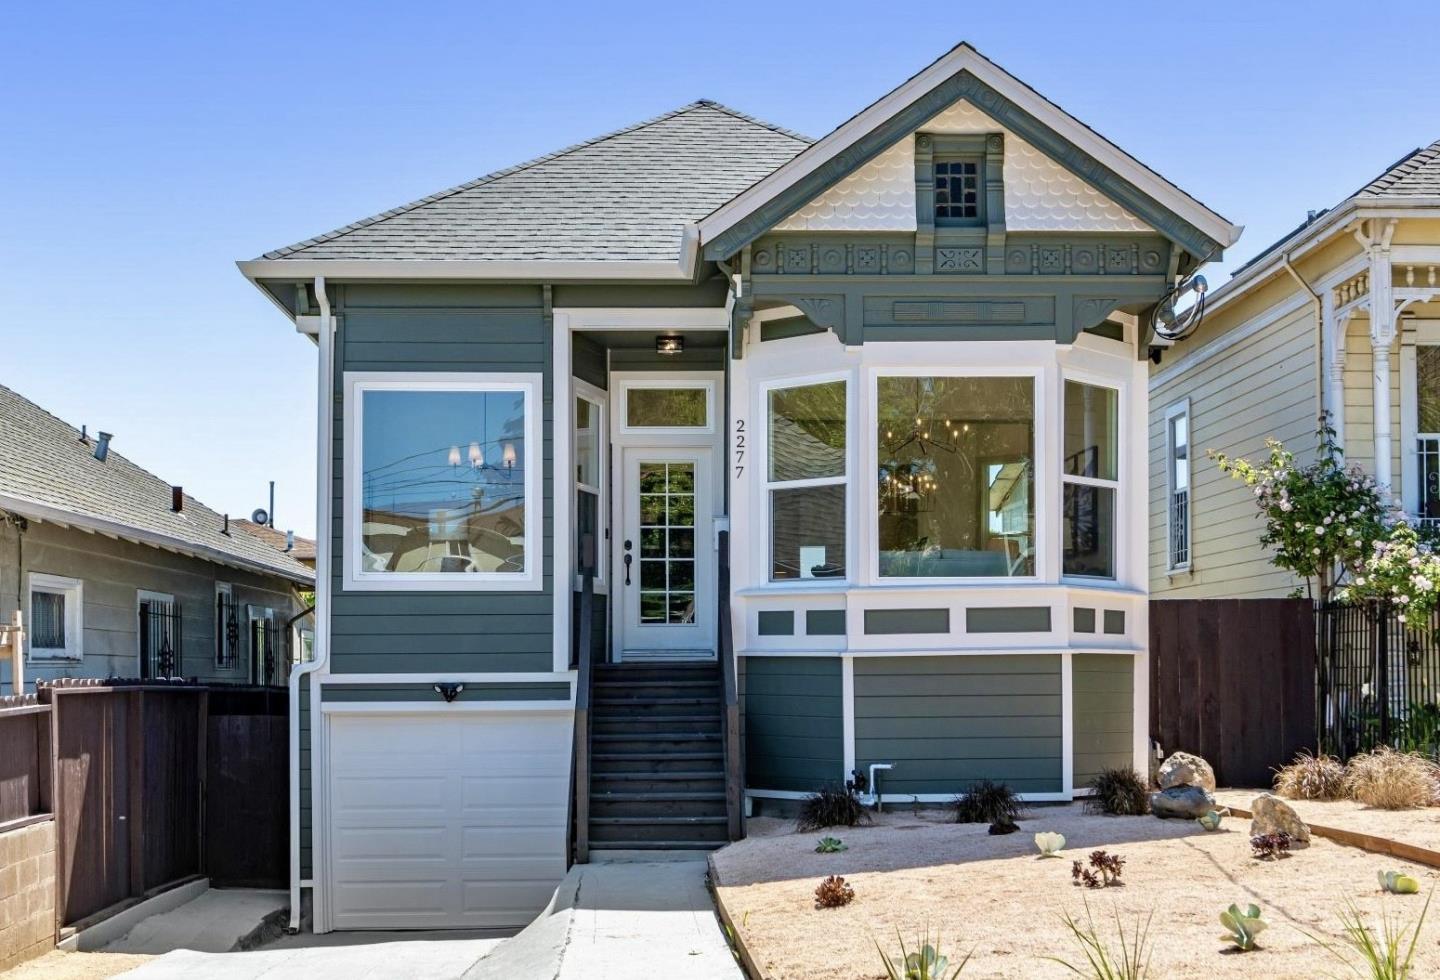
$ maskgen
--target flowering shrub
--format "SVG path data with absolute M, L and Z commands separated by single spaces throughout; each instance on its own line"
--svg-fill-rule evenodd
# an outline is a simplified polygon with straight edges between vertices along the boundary
M 1345 467 L 1327 420 L 1322 416 L 1318 437 L 1319 446 L 1314 464 L 1298 466 L 1293 455 L 1277 440 L 1266 440 L 1270 458 L 1259 465 L 1212 451 L 1207 452 L 1221 470 L 1252 488 L 1266 526 L 1260 542 L 1274 551 L 1273 564 L 1319 584 L 1319 600 L 1328 601 L 1340 575 L 1348 571 L 1355 575 L 1373 551 L 1375 541 L 1385 536 L 1393 512 L 1381 487 L 1356 466 Z
M 1371 599 L 1392 604 L 1401 614 L 1408 628 L 1419 631 L 1429 629 L 1432 614 L 1440 600 L 1440 558 L 1421 542 L 1415 530 L 1403 522 L 1395 526 L 1389 537 L 1374 541 L 1371 550 L 1353 576 L 1351 584 L 1341 590 L 1338 597 L 1343 602 Z

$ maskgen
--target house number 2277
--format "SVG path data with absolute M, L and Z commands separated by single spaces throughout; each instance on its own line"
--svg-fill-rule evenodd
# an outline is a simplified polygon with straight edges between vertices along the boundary
M 735 419 L 734 448 L 734 474 L 736 479 L 740 478 L 744 471 L 744 460 L 746 452 L 746 424 L 744 419 Z

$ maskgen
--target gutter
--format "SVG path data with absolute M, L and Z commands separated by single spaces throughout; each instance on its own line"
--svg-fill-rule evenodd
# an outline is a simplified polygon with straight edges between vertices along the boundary
M 1326 371 L 1325 322 L 1321 297 L 1300 274 L 1293 265 L 1289 251 L 1281 253 L 1280 257 L 1283 268 L 1310 297 L 1309 302 L 1314 312 L 1317 336 L 1315 366 L 1317 386 L 1316 392 L 1322 417 L 1327 409 L 1327 401 L 1325 383 Z
M 295 668 L 289 676 L 289 801 L 290 913 L 288 928 L 290 932 L 298 932 L 301 918 L 300 817 L 300 702 L 301 678 L 327 666 L 329 650 L 332 550 L 331 515 L 333 475 L 330 458 L 333 434 L 333 363 L 335 325 L 323 275 L 314 279 L 314 287 L 320 308 L 318 346 L 316 528 L 315 623 L 312 660 Z M 311 684 L 311 728 L 318 717 L 319 686 Z M 315 877 L 313 865 L 319 855 L 312 846 L 312 895 Z M 312 772 L 317 742 L 312 731 Z

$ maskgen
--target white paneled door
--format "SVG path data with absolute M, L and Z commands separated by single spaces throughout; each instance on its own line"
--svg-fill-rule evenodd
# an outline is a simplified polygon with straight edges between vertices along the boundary
M 329 925 L 335 929 L 414 929 L 520 927 L 545 907 L 564 872 L 571 723 L 568 711 L 499 711 L 484 713 L 457 710 L 454 714 L 330 714 Z

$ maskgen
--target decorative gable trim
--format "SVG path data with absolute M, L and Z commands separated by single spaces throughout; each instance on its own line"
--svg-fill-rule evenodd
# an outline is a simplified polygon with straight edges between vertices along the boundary
M 927 275 L 935 272 L 966 274 L 1003 273 L 1005 264 L 1004 134 L 935 134 L 920 132 L 915 135 L 916 246 L 915 251 L 915 273 Z M 981 221 L 973 227 L 937 226 L 935 215 L 934 163 L 936 156 L 967 155 L 983 160 Z
M 1241 229 L 1186 195 L 968 47 L 963 45 L 701 221 L 700 232 L 705 259 L 725 259 L 898 141 L 923 128 L 925 122 L 962 98 L 1197 257 L 1216 257 L 1238 238 Z

